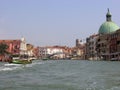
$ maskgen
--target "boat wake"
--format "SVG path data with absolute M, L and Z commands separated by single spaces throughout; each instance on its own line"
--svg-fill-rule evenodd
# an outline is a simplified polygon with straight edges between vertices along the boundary
M 24 65 L 22 64 L 17 64 L 9 63 L 11 64 L 7 63 L 3 64 L 0 66 L 0 71 L 10 71 L 20 69 L 27 67 L 32 67 L 36 65 L 43 64 L 45 63 L 41 61 L 33 61 L 33 63 Z
M 32 64 L 26 64 L 25 67 L 32 67 L 36 65 L 43 64 L 45 63 L 42 61 L 33 61 Z
M 24 66 L 17 64 L 5 64 L 0 67 L 0 71 L 10 71 L 18 69 L 20 69 Z
M 1 69 L 0 67 L 0 71 L 11 71 L 17 69 L 17 67 L 10 68 L 8 67 L 2 67 Z
M 15 64 L 9 63 L 11 64 L 4 64 L 4 66 L 22 66 L 19 64 Z

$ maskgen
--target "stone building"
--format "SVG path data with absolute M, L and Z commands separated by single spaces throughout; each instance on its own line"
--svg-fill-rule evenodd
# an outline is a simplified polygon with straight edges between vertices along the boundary
M 117 51 L 119 54 L 119 61 L 120 59 L 120 29 L 116 31 L 117 35 Z
M 98 59 L 100 60 L 104 59 L 102 60 L 107 60 L 108 59 L 109 51 L 109 44 L 108 40 L 109 34 L 102 34 L 104 35 L 99 35 L 99 38 L 98 38 L 96 47 Z
M 94 34 L 92 35 L 86 39 L 86 52 L 85 56 L 86 54 L 85 58 L 88 60 L 97 60 L 97 54 L 96 47 L 96 43 L 98 38 L 98 34 Z
M 113 60 L 120 60 L 120 29 L 115 32 L 110 34 L 109 35 L 109 40 L 108 38 L 109 42 L 109 54 L 110 52 L 109 57 L 108 59 Z

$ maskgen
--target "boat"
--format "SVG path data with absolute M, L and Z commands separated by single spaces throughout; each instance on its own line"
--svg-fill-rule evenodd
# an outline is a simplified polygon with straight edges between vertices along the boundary
M 42 60 L 48 60 L 48 58 L 42 58 Z
M 10 62 L 8 63 L 19 64 L 31 64 L 32 62 L 32 60 L 23 60 L 19 59 L 17 60 L 13 60 Z

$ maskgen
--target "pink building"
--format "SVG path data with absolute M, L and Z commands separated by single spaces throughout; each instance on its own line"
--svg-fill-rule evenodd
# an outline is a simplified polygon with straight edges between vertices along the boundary
M 7 50 L 10 54 L 15 55 L 20 53 L 20 46 L 21 40 L 0 40 L 0 43 L 4 43 L 4 44 L 8 45 L 8 49 Z

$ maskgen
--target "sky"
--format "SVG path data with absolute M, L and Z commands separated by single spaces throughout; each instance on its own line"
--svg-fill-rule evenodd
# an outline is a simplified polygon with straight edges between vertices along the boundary
M 36 46 L 52 46 L 56 45 L 67 46 L 71 46 L 69 47 L 75 46 L 75 40 L 78 39 L 85 41 L 86 37 L 88 37 L 93 34 L 98 33 L 99 28 L 102 23 L 106 21 L 106 18 L 107 8 L 109 8 L 112 15 L 112 19 L 119 27 L 120 25 L 120 10 L 119 12 L 120 6 L 120 0 L 0 0 L 0 39 L 19 39 L 23 37 L 25 37 L 25 38 L 27 42 Z

